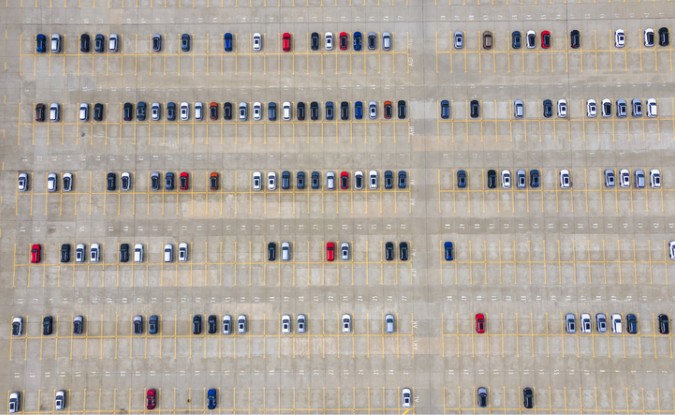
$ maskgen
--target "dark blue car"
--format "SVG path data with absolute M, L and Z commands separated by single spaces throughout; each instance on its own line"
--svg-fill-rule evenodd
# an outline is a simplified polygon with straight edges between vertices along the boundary
M 331 101 L 327 101 L 325 104 L 325 116 L 326 120 L 333 120 L 334 118 L 334 103 Z
M 214 388 L 208 390 L 207 395 L 208 407 L 209 411 L 217 408 L 217 390 Z
M 454 258 L 454 250 L 453 243 L 447 240 L 444 244 L 444 257 L 446 261 L 452 261 Z
M 355 51 L 361 51 L 362 49 L 362 43 L 363 39 L 362 34 L 361 32 L 354 32 L 353 39 L 353 47 Z
M 231 33 L 225 33 L 224 36 L 224 51 L 229 52 L 233 51 L 233 37 Z
M 359 120 L 363 118 L 363 102 L 359 101 L 356 101 L 355 104 L 354 109 L 355 107 L 355 119 L 357 119 Z
M 36 38 L 36 49 L 37 53 L 45 53 L 46 51 L 46 39 L 47 41 L 46 35 L 42 34 L 38 34 Z

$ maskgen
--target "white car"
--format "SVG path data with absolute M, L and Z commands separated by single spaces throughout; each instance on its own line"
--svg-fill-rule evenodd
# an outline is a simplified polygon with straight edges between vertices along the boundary
M 350 256 L 350 246 L 348 242 L 343 242 L 341 245 L 341 250 L 340 248 L 341 255 L 341 259 L 344 260 L 349 260 Z
M 283 102 L 282 107 L 282 117 L 284 121 L 290 121 L 292 118 L 292 112 L 291 103 L 289 102 Z
M 369 188 L 372 190 L 376 190 L 378 187 L 378 174 L 376 170 L 371 170 L 369 173 Z
M 297 321 L 296 326 L 297 333 L 305 333 L 307 329 L 307 320 L 305 315 L 300 313 L 297 317 Z
M 134 262 L 139 262 L 137 263 L 143 262 L 144 258 L 144 250 L 143 245 L 139 243 L 140 244 L 135 244 L 134 251 Z
M 661 178 L 660 171 L 657 169 L 652 169 L 650 172 L 650 186 L 653 188 L 660 188 L 661 186 Z
M 326 173 L 326 188 L 329 190 L 335 190 L 335 173 L 331 171 L 330 171 Z
M 652 118 L 658 117 L 657 116 L 657 112 L 658 114 L 656 100 L 653 98 L 649 98 L 646 100 L 647 110 L 647 117 Z
M 15 413 L 21 410 L 19 392 L 12 392 L 9 397 L 8 412 L 11 413 Z
M 60 390 L 55 393 L 54 409 L 57 410 L 61 410 L 65 409 L 66 405 L 66 392 L 64 390 Z
M 457 49 L 462 49 L 463 47 L 463 32 L 459 31 L 455 31 L 457 32 L 454 32 L 454 48 Z
M 611 319 L 612 328 L 612 332 L 616 334 L 621 334 L 622 332 L 622 324 L 621 315 L 619 314 L 612 314 Z
M 121 190 L 124 191 L 129 191 L 131 188 L 131 177 L 129 172 L 123 172 L 121 175 Z
M 644 30 L 644 46 L 649 47 L 653 47 L 655 43 L 654 42 L 654 31 L 652 28 L 648 28 Z
M 51 52 L 54 53 L 60 53 L 61 51 L 61 36 L 58 34 L 52 34 L 51 37 Z
M 164 262 L 173 262 L 173 245 L 171 244 L 165 244 L 164 249 Z
M 242 121 L 246 121 L 247 119 L 248 110 L 247 103 L 243 102 L 240 102 L 239 105 L 239 120 Z
M 411 407 L 412 403 L 412 393 L 410 388 L 403 388 L 401 391 L 401 406 L 405 408 L 407 408 Z
M 151 117 L 153 121 L 159 121 L 161 118 L 161 107 L 159 103 L 156 102 L 151 105 Z
M 325 48 L 328 52 L 329 51 L 333 50 L 333 44 L 334 46 L 333 39 L 333 34 L 330 32 L 326 32 L 325 35 Z
M 630 173 L 628 169 L 621 169 L 619 175 L 619 183 L 621 187 L 626 187 L 624 188 L 630 187 Z
M 342 323 L 342 333 L 350 333 L 351 331 L 351 325 L 352 321 L 351 320 L 351 316 L 348 314 L 344 314 L 341 319 Z
M 256 192 L 262 190 L 262 173 L 257 171 L 253 173 L 252 180 L 253 188 Z
M 238 316 L 237 323 L 237 330 L 238 334 L 246 334 L 247 330 L 247 319 L 246 315 L 242 314 Z
M 276 173 L 274 172 L 268 172 L 267 177 L 267 189 L 271 191 L 272 191 L 276 190 L 277 186 Z
M 669 256 L 671 260 L 675 260 L 675 241 L 670 241 L 669 244 Z
M 18 190 L 23 192 L 28 190 L 29 184 L 29 179 L 27 173 L 19 173 L 18 178 Z
M 83 244 L 78 244 L 76 245 L 75 256 L 75 260 L 78 264 L 79 263 L 85 262 L 85 245 Z
M 60 105 L 57 103 L 52 103 L 50 106 L 50 121 L 53 122 L 58 122 L 60 119 Z
M 189 103 L 183 101 L 180 105 L 180 117 L 182 121 L 186 121 L 189 120 Z
M 392 36 L 390 32 L 383 32 L 382 35 L 382 49 L 385 51 L 390 51 L 392 48 Z
M 253 105 L 253 119 L 257 121 L 261 120 L 262 118 L 262 104 L 259 102 L 255 102 Z
M 592 327 L 591 318 L 589 314 L 581 314 L 580 318 L 581 322 L 581 333 L 591 333 L 592 331 Z
M 595 118 L 597 115 L 597 108 L 596 101 L 593 99 L 588 99 L 586 105 L 587 113 L 587 117 L 590 118 Z
M 90 249 L 90 260 L 93 264 L 100 261 L 100 248 L 99 244 L 95 243 L 92 243 Z
M 186 243 L 180 243 L 178 246 L 178 261 L 181 262 L 187 262 L 189 258 L 189 251 L 188 244 Z
M 385 325 L 385 333 L 390 334 L 394 333 L 395 331 L 395 318 L 393 314 L 387 314 L 384 321 Z
M 64 173 L 62 178 L 63 182 L 63 191 L 68 192 L 72 191 L 73 189 L 73 177 L 72 173 L 68 172 L 67 172 L 65 173 Z
M 114 53 L 118 51 L 118 41 L 119 39 L 117 34 L 111 34 L 109 37 L 109 52 Z
M 606 118 L 611 117 L 612 113 L 611 108 L 611 101 L 608 99 L 603 99 L 601 102 L 602 117 Z
M 565 99 L 559 99 L 557 105 L 557 114 L 559 118 L 567 118 L 567 103 Z
M 12 321 L 12 335 L 15 336 L 21 336 L 23 333 L 23 318 L 21 317 L 14 317 Z
M 536 46 L 536 32 L 532 30 L 530 30 L 526 32 L 526 47 L 530 49 L 534 49 Z
M 292 329 L 291 319 L 289 315 L 283 315 L 281 318 L 281 333 L 284 334 L 290 334 Z
M 362 171 L 356 171 L 354 174 L 354 189 L 357 190 L 362 190 L 364 186 L 364 175 Z
M 281 260 L 284 261 L 290 261 L 291 257 L 291 246 L 289 242 L 283 242 L 281 245 Z
M 511 174 L 509 170 L 503 170 L 501 173 L 501 177 L 502 187 L 506 189 L 510 188 L 511 186 Z
M 377 102 L 375 101 L 370 101 L 369 104 L 369 117 L 372 121 L 373 120 L 377 119 Z
M 561 169 L 563 170 L 560 170 L 560 187 L 563 188 L 570 188 L 571 184 L 570 174 L 569 170 L 565 169 Z
M 617 29 L 615 32 L 615 47 L 619 48 L 623 48 L 625 45 L 625 34 L 623 29 Z
M 203 110 L 203 103 L 201 102 L 196 102 L 195 104 L 194 111 L 194 115 L 196 120 L 203 120 L 204 111 Z
M 54 192 L 58 190 L 58 186 L 57 182 L 58 182 L 56 173 L 50 173 L 48 174 L 47 185 L 47 190 L 50 192 Z
M 80 106 L 79 117 L 80 121 L 88 121 L 89 119 L 89 104 L 87 103 L 81 103 Z
M 263 46 L 262 47 L 263 42 L 262 35 L 259 33 L 254 33 L 253 36 L 253 51 L 261 51 Z
M 230 315 L 224 315 L 222 319 L 222 330 L 223 334 L 231 334 L 232 330 L 232 320 Z

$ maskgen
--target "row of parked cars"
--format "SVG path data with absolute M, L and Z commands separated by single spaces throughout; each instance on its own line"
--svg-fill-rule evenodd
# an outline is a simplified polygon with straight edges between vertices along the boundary
M 649 174 L 650 181 L 649 183 L 651 188 L 661 188 L 661 175 L 659 169 L 650 169 Z M 634 187 L 637 188 L 645 188 L 645 171 L 641 169 L 637 169 L 633 171 Z M 619 169 L 619 187 L 629 188 L 631 184 L 630 175 L 630 169 Z M 615 173 L 614 169 L 605 169 L 604 173 L 605 185 L 608 188 L 613 188 L 615 185 Z
M 85 331 L 85 318 L 81 315 L 76 315 L 73 320 L 73 335 L 83 335 Z M 12 324 L 12 336 L 22 336 L 24 332 L 24 321 L 22 316 L 13 317 Z M 42 332 L 43 336 L 48 336 L 53 334 L 54 328 L 54 320 L 53 316 L 50 315 L 43 317 L 43 328 Z
M 95 263 L 101 262 L 102 250 L 100 244 L 94 243 L 89 246 L 89 258 L 90 262 Z M 119 249 L 119 262 L 124 263 L 129 262 L 132 253 L 129 243 L 121 243 Z M 189 259 L 189 245 L 184 242 L 178 243 L 177 256 L 178 262 L 187 262 Z M 87 257 L 86 252 L 87 248 L 86 244 L 77 244 L 75 250 L 75 263 L 85 263 Z M 60 263 L 68 263 L 71 261 L 71 253 L 72 245 L 68 243 L 61 244 L 60 255 Z M 41 244 L 32 244 L 30 254 L 30 263 L 41 263 L 42 248 Z M 139 263 L 144 261 L 145 257 L 144 244 L 138 243 L 134 245 L 133 254 L 134 262 Z M 163 255 L 164 262 L 173 262 L 175 258 L 174 244 L 164 244 Z
M 101 34 L 96 34 L 93 41 L 94 44 L 93 49 L 98 53 L 103 53 L 107 50 L 112 53 L 115 53 L 119 51 L 120 38 L 118 34 L 113 33 L 108 36 L 107 48 L 105 35 Z M 59 34 L 51 34 L 50 41 L 50 49 L 51 53 L 62 53 L 62 36 Z M 80 36 L 80 51 L 87 54 L 92 48 L 92 40 L 89 34 L 85 33 Z M 47 53 L 47 36 L 44 34 L 37 34 L 36 39 L 36 53 Z
M 290 261 L 292 258 L 292 243 L 285 241 L 281 243 L 281 254 L 280 259 L 283 261 Z M 385 243 L 384 249 L 385 259 L 392 262 L 395 258 L 395 242 L 389 241 Z M 410 250 L 408 242 L 399 242 L 399 261 L 408 261 L 410 254 Z M 326 243 L 326 260 L 330 262 L 335 261 L 336 255 L 336 243 L 331 241 Z M 351 249 L 349 241 L 340 243 L 340 258 L 345 261 L 351 259 Z M 268 261 L 277 261 L 277 242 L 269 242 L 267 246 L 267 257 Z
M 399 170 L 396 176 L 394 171 L 390 170 L 385 170 L 383 174 L 383 188 L 387 190 L 395 189 L 395 186 L 402 190 L 408 188 L 408 176 L 406 170 Z M 363 171 L 355 171 L 353 177 L 353 189 L 358 190 L 364 189 L 367 185 L 370 190 L 375 190 L 379 188 L 380 184 L 380 176 L 377 170 L 370 170 L 368 174 L 368 181 L 366 184 L 366 179 Z M 293 186 L 293 174 L 289 171 L 282 171 L 280 177 L 280 188 L 284 190 L 290 190 Z M 340 190 L 349 190 L 351 181 L 349 172 L 343 170 L 339 175 L 338 183 Z M 266 189 L 270 192 L 276 190 L 278 186 L 278 177 L 276 172 L 268 172 L 266 176 L 267 180 Z M 252 187 L 254 191 L 259 191 L 263 190 L 263 172 L 255 171 L 252 175 Z M 300 190 L 307 188 L 307 177 L 305 171 L 299 171 L 295 173 L 295 179 L 296 188 Z M 316 190 L 321 189 L 321 173 L 313 170 L 310 174 L 310 179 L 309 188 Z M 325 174 L 325 186 L 327 190 L 336 190 L 336 173 L 328 170 Z
M 638 320 L 635 314 L 629 313 L 625 315 L 626 331 L 631 334 L 638 334 Z M 592 333 L 592 319 L 590 314 L 580 314 L 579 319 L 580 325 L 579 332 L 584 333 Z M 621 314 L 616 313 L 611 315 L 611 329 L 612 333 L 619 334 L 623 333 L 623 322 Z M 567 333 L 572 334 L 577 332 L 577 320 L 574 313 L 569 313 L 565 315 L 565 329 Z M 606 333 L 608 322 L 605 313 L 597 313 L 595 316 L 595 324 L 597 333 Z M 657 318 L 657 322 L 659 333 L 665 335 L 669 334 L 669 317 L 665 314 L 659 314 Z

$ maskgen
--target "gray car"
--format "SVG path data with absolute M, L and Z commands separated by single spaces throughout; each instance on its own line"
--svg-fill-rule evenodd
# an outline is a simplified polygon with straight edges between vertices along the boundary
M 605 186 L 608 188 L 613 188 L 615 185 L 615 174 L 613 169 L 606 169 L 604 173 L 605 179 Z
M 618 99 L 616 102 L 616 107 L 617 105 L 616 112 L 616 116 L 620 118 L 625 118 L 627 115 L 627 105 L 626 100 L 622 99 Z
M 568 313 L 565 317 L 565 322 L 566 332 L 571 334 L 576 332 L 576 319 L 574 314 L 572 313 Z
M 644 170 L 640 169 L 638 169 L 634 171 L 634 177 L 635 187 L 638 188 L 644 188 L 645 186 L 645 174 Z
M 514 100 L 514 117 L 518 119 L 522 119 L 524 116 L 524 105 L 523 100 L 519 99 L 515 99 L 517 100 Z
M 456 31 L 454 34 L 454 48 L 457 49 L 462 49 L 464 45 L 463 40 L 463 32 L 459 31 Z

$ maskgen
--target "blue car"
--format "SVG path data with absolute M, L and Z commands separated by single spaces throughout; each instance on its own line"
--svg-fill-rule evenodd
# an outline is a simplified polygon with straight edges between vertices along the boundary
M 454 258 L 454 250 L 453 243 L 447 240 L 444 244 L 444 256 L 446 261 L 452 261 Z
M 225 33 L 224 36 L 224 51 L 229 52 L 233 51 L 233 35 L 230 33 Z
M 359 120 L 363 118 L 363 102 L 359 101 L 356 101 L 355 104 L 354 109 L 355 107 L 355 119 L 357 119 Z
M 334 118 L 334 103 L 331 101 L 327 101 L 325 104 L 325 116 L 326 120 L 333 120 Z
M 207 394 L 208 410 L 212 410 L 217 408 L 217 390 L 214 388 L 208 390 Z
M 362 40 L 363 40 L 361 32 L 354 32 L 353 39 L 353 47 L 355 51 L 361 51 L 362 49 Z
M 46 35 L 42 34 L 38 34 L 36 38 L 36 49 L 37 53 L 45 53 L 46 51 L 46 39 L 47 41 Z

